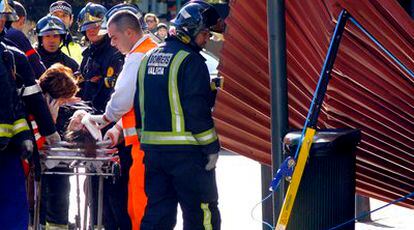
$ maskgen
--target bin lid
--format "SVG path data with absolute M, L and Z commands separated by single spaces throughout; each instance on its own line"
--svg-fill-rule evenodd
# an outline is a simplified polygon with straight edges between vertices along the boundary
M 342 136 L 354 131 L 354 130 L 347 129 L 345 130 L 323 130 L 317 131 L 313 139 L 313 144 L 318 143 L 327 143 L 335 141 L 338 137 Z M 299 143 L 301 136 L 302 132 L 300 131 L 295 131 L 288 133 L 284 138 L 283 143 L 286 145 L 296 145 Z

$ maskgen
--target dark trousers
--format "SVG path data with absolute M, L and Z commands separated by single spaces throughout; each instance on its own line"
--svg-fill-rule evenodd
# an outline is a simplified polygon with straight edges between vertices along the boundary
M 68 224 L 69 195 L 70 191 L 70 187 L 69 176 L 63 175 L 42 175 L 41 182 L 41 195 L 40 218 L 40 223 L 44 225 L 48 222 L 53 224 L 66 225 Z M 66 172 L 69 170 L 65 168 L 57 169 L 51 169 L 57 172 Z
M 148 199 L 144 217 L 141 223 L 141 230 L 172 230 L 176 224 L 177 208 L 178 202 L 183 210 L 184 230 L 199 230 L 210 229 L 219 230 L 221 221 L 219 211 L 217 205 L 218 198 L 215 174 L 215 170 L 207 171 L 203 168 L 207 164 L 207 159 L 205 155 L 199 152 L 171 152 L 147 151 L 144 158 L 145 170 L 145 189 Z
M 15 230 L 28 229 L 29 215 L 25 184 L 25 179 L 19 152 L 8 147 L 8 148 L 0 152 L 0 229 L 9 230 Z

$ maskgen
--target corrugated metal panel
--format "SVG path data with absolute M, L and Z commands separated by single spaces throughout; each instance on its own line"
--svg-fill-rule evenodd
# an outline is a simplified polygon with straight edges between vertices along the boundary
M 404 72 L 354 25 L 348 23 L 335 64 L 334 69 L 319 121 L 320 128 L 351 127 L 361 129 L 363 134 L 362 140 L 357 153 L 357 192 L 389 202 L 414 190 L 414 80 Z M 227 28 L 219 69 L 225 80 L 225 89 L 219 94 L 215 113 L 215 117 L 222 143 L 225 148 L 270 165 L 270 118 L 268 66 L 267 49 L 266 1 L 258 0 L 249 1 L 232 1 L 230 15 L 227 19 Z M 344 7 L 355 18 L 405 65 L 414 71 L 414 22 L 396 1 L 382 0 L 310 0 L 308 1 L 286 1 L 287 57 L 288 69 L 289 121 L 291 128 L 303 128 L 304 121 L 320 72 L 338 14 Z M 402 204 L 408 207 L 414 208 L 414 200 L 410 199 Z

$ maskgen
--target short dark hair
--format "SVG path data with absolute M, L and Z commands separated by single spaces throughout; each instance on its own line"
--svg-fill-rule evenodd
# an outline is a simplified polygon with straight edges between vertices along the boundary
M 143 33 L 140 22 L 138 17 L 129 11 L 125 10 L 121 10 L 109 18 L 108 23 L 108 29 L 111 24 L 115 24 L 120 31 L 124 31 L 127 29 L 131 29 L 139 33 Z

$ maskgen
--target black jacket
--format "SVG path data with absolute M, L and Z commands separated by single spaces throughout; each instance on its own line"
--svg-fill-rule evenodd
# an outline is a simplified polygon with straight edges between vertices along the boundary
M 37 49 L 42 61 L 46 67 L 47 69 L 51 66 L 56 63 L 60 63 L 70 68 L 74 73 L 79 70 L 79 65 L 76 61 L 65 54 L 59 49 L 59 50 L 53 53 L 51 53 L 47 51 L 41 46 L 37 48 Z
M 36 78 L 38 79 L 43 74 L 46 69 L 44 65 L 40 60 L 40 56 L 32 46 L 30 42 L 23 32 L 15 29 L 11 28 L 6 31 L 5 37 L 13 42 L 18 49 L 25 53 L 26 56 L 34 72 Z
M 166 39 L 165 44 L 155 49 L 144 58 L 140 67 L 137 89 L 134 102 L 137 128 L 141 130 L 141 148 L 145 151 L 201 151 L 207 154 L 217 153 L 221 148 L 215 129 L 211 110 L 214 105 L 215 94 L 210 87 L 210 76 L 203 56 L 199 53 L 200 49 L 182 42 L 174 37 Z
M 26 109 L 28 113 L 33 115 L 38 126 L 40 134 L 43 136 L 47 136 L 55 132 L 56 130 L 54 123 L 47 104 L 41 92 L 37 92 L 26 96 L 21 95 L 23 99 Z M 16 82 L 17 88 L 24 89 L 35 88 L 37 84 L 35 78 L 33 71 L 24 53 L 12 45 L 9 40 L 4 38 L 4 31 L 0 35 L 0 40 L 6 44 L 8 49 L 12 52 L 14 57 L 16 69 Z
M 20 144 L 24 140 L 31 139 L 31 133 L 25 119 L 26 116 L 22 101 L 18 96 L 17 91 L 16 82 L 14 81 L 12 72 L 13 66 L 13 53 L 9 52 L 5 44 L 0 43 L 0 109 L 0 151 L 6 148 L 10 140 L 16 140 L 16 144 Z M 18 127 L 17 132 L 12 130 L 14 126 Z M 10 126 L 10 130 L 6 128 Z
M 84 82 L 81 86 L 81 90 L 80 95 L 83 100 L 92 102 L 92 106 L 99 113 L 103 113 L 112 93 L 115 82 L 120 72 L 121 72 L 124 61 L 124 56 L 115 48 L 111 46 L 109 37 L 105 36 L 102 41 L 97 44 L 92 44 L 82 53 L 83 57 L 80 70 L 84 78 Z

